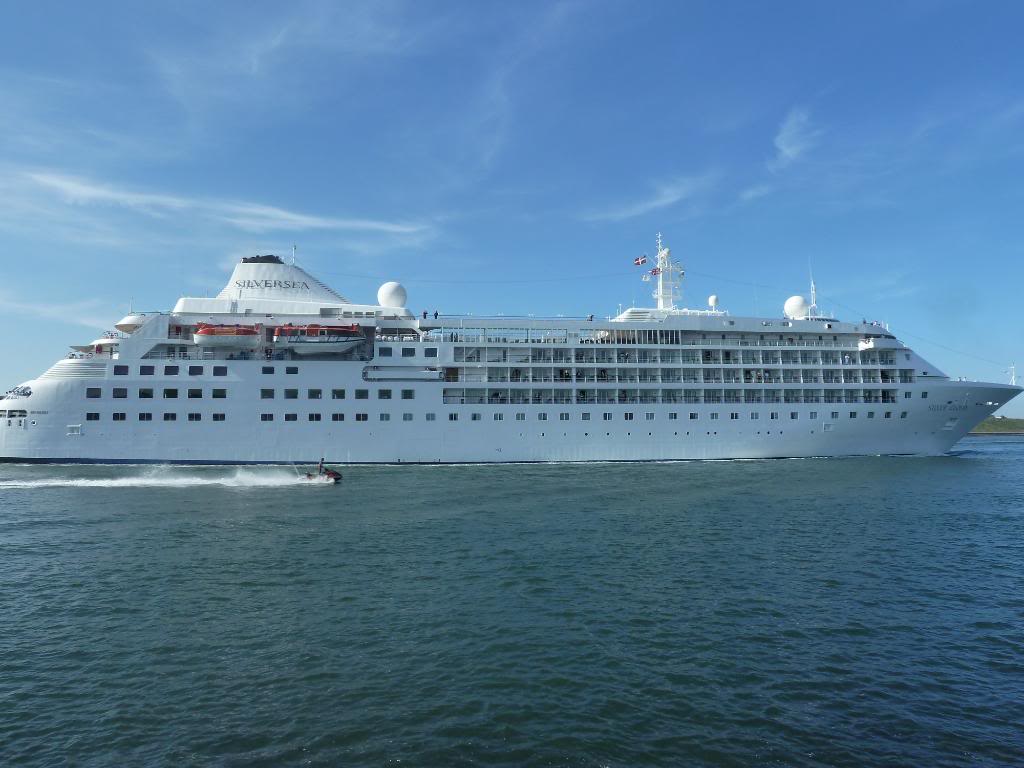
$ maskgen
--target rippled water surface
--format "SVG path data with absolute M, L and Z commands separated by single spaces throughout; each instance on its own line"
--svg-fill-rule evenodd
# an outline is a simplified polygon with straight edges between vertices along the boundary
M 762 766 L 1023 765 L 1024 756 L 1024 439 L 1020 438 L 966 439 L 950 457 L 641 464 L 352 467 L 340 487 L 307 486 L 289 470 L 0 466 L 0 764 L 339 765 Z

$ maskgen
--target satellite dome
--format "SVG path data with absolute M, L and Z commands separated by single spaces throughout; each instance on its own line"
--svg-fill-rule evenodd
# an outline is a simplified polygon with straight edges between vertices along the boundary
M 718 296 L 713 294 L 708 297 L 708 306 L 712 309 L 716 309 L 718 305 L 719 301 Z
M 802 296 L 796 295 L 787 299 L 784 305 L 784 313 L 787 318 L 792 319 L 802 319 L 807 317 L 809 313 L 809 306 L 806 299 Z
M 407 301 L 407 294 L 406 289 L 399 283 L 394 281 L 390 281 L 382 284 L 377 293 L 378 305 L 386 307 L 392 307 L 405 308 Z

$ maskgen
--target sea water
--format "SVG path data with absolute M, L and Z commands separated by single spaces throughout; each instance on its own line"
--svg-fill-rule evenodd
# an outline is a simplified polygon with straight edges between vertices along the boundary
M 1024 737 L 1024 438 L 968 438 L 950 456 L 633 464 L 349 467 L 340 486 L 309 485 L 291 468 L 0 466 L 0 761 L 3 765 L 836 766 L 1023 765 Z

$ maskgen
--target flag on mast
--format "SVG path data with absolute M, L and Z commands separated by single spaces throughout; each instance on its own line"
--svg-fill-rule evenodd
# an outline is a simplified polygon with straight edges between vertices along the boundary
M 633 262 L 635 265 L 640 266 L 644 265 L 648 261 L 646 254 L 634 258 Z

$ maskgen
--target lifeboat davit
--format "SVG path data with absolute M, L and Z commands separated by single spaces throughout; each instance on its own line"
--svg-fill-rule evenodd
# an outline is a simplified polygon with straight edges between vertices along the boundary
M 260 335 L 258 326 L 232 325 L 219 325 L 198 323 L 193 334 L 193 342 L 200 347 L 218 347 L 253 348 L 259 344 Z
M 364 341 L 364 337 L 358 325 L 340 326 L 329 326 L 312 324 L 301 326 L 281 326 L 274 329 L 273 340 L 278 347 L 289 349 L 298 355 L 337 354 L 349 351 Z

